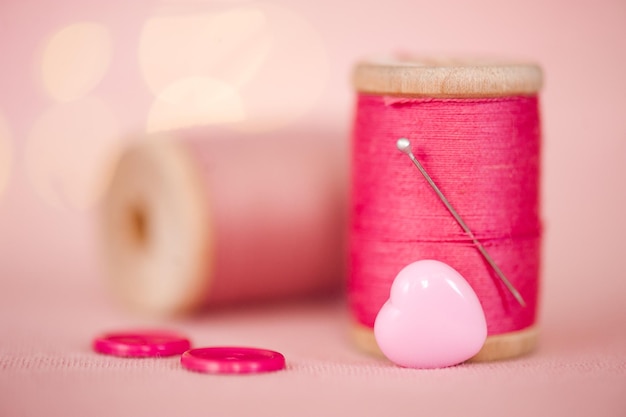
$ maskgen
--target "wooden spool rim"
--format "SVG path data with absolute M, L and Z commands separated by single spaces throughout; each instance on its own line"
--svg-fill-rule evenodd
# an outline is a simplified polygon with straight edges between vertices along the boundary
M 489 336 L 482 348 L 474 357 L 470 358 L 467 362 L 484 362 L 508 359 L 518 357 L 530 353 L 536 347 L 538 339 L 538 328 L 534 325 L 524 329 L 512 332 L 496 335 Z M 359 324 L 353 324 L 352 333 L 355 344 L 362 350 L 367 353 L 382 357 L 384 357 L 376 342 L 373 329 Z
M 524 95 L 534 95 L 541 89 L 543 80 L 541 68 L 537 64 L 486 60 L 410 60 L 393 59 L 365 61 L 357 64 L 353 73 L 353 86 L 360 93 L 392 95 L 414 97 L 451 98 L 479 98 Z

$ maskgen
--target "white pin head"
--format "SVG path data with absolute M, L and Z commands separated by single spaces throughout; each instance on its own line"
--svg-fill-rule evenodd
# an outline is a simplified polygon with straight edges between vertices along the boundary
M 412 153 L 410 141 L 406 138 L 400 138 L 399 140 L 398 138 L 396 145 L 398 149 L 399 150 L 404 153 L 408 155 Z

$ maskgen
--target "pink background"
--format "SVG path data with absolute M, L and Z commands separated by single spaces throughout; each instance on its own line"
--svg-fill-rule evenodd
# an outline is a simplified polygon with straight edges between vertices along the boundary
M 419 410 L 472 414 L 623 415 L 626 411 L 626 280 L 624 276 L 626 179 L 626 4 L 622 1 L 383 1 L 216 1 L 136 0 L 35 2 L 27 0 L 0 3 L 0 372 L 0 415 L 78 414 L 103 410 L 173 413 L 185 405 L 189 415 L 219 408 L 225 414 L 345 413 L 356 408 L 367 415 L 396 406 L 400 413 Z M 354 94 L 348 82 L 351 65 L 362 56 L 393 51 L 413 51 L 422 55 L 491 55 L 536 60 L 546 70 L 543 94 L 545 260 L 542 311 L 543 344 L 534 356 L 518 361 L 418 373 L 399 369 L 354 352 L 345 338 L 347 319 L 342 301 L 310 306 L 282 306 L 260 311 L 234 311 L 170 324 L 187 330 L 201 343 L 247 343 L 281 349 L 293 359 L 289 372 L 259 379 L 208 380 L 179 371 L 174 360 L 123 363 L 89 353 L 88 344 L 92 334 L 107 328 L 147 323 L 118 309 L 106 295 L 99 271 L 93 217 L 111 159 L 127 134 L 195 124 L 217 124 L 244 134 L 326 124 L 340 139 L 348 136 Z M 249 392 L 250 402 L 234 401 Z M 215 395 L 204 397 L 207 383 Z

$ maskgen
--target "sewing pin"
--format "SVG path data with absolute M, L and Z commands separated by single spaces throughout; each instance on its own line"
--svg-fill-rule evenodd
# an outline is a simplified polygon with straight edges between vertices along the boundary
M 525 307 L 526 303 L 519 292 L 507 278 L 476 237 L 435 183 L 414 155 L 412 151 L 410 141 L 406 138 L 400 138 L 397 142 L 397 148 L 408 156 L 421 173 L 454 218 L 457 222 L 471 239 L 481 254 L 493 269 L 507 288 L 519 303 L 521 305 Z

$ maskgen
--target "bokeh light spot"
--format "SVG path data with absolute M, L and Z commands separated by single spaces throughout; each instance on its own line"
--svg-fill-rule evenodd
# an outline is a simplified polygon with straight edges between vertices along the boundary
M 236 122 L 244 119 L 244 110 L 238 94 L 233 87 L 219 80 L 203 77 L 191 77 L 178 80 L 165 88 L 157 97 L 150 109 L 146 128 L 148 132 L 153 132 L 202 125 L 220 124 Z
M 181 78 L 190 77 L 206 77 L 221 80 L 230 85 L 238 88 L 250 81 L 257 71 L 267 55 L 271 46 L 271 37 L 268 32 L 265 15 L 260 10 L 253 8 L 236 8 L 225 12 L 152 17 L 145 24 L 142 31 L 139 49 L 139 59 L 142 75 L 153 94 L 158 95 L 165 88 Z
M 162 11 L 146 21 L 142 30 L 139 54 L 140 65 L 143 77 L 153 94 L 157 95 L 180 79 L 195 77 L 219 80 L 236 90 L 246 116 L 238 122 L 228 124 L 232 129 L 250 132 L 275 130 L 285 125 L 295 122 L 314 108 L 327 87 L 329 68 L 328 52 L 320 34 L 303 16 L 280 6 L 266 3 L 254 3 L 217 13 L 200 12 L 190 3 L 178 3 L 176 11 Z
M 1 112 L 0 114 L 0 198 L 1 198 L 9 181 L 12 164 L 12 144 L 8 124 Z
M 300 14 L 273 4 L 261 3 L 256 6 L 266 17 L 268 30 L 272 40 L 272 47 L 262 65 L 252 80 L 239 90 L 247 116 L 243 122 L 231 125 L 238 130 L 253 132 L 274 130 L 297 121 L 315 107 L 326 88 L 329 74 L 329 60 L 327 50 L 319 31 Z
M 88 209 L 98 202 L 108 181 L 115 158 L 118 153 L 121 142 L 119 136 L 117 120 L 107 105 L 103 102 L 93 97 L 66 103 L 59 104 L 47 110 L 33 125 L 26 145 L 25 162 L 29 178 L 37 193 L 47 202 L 56 207 L 84 210 Z
M 80 98 L 85 96 L 101 82 L 110 64 L 112 52 L 112 43 L 110 34 L 106 27 L 97 23 L 83 22 L 67 26 L 60 30 L 50 37 L 45 47 L 41 64 L 41 71 L 44 87 L 53 99 L 63 102 Z

